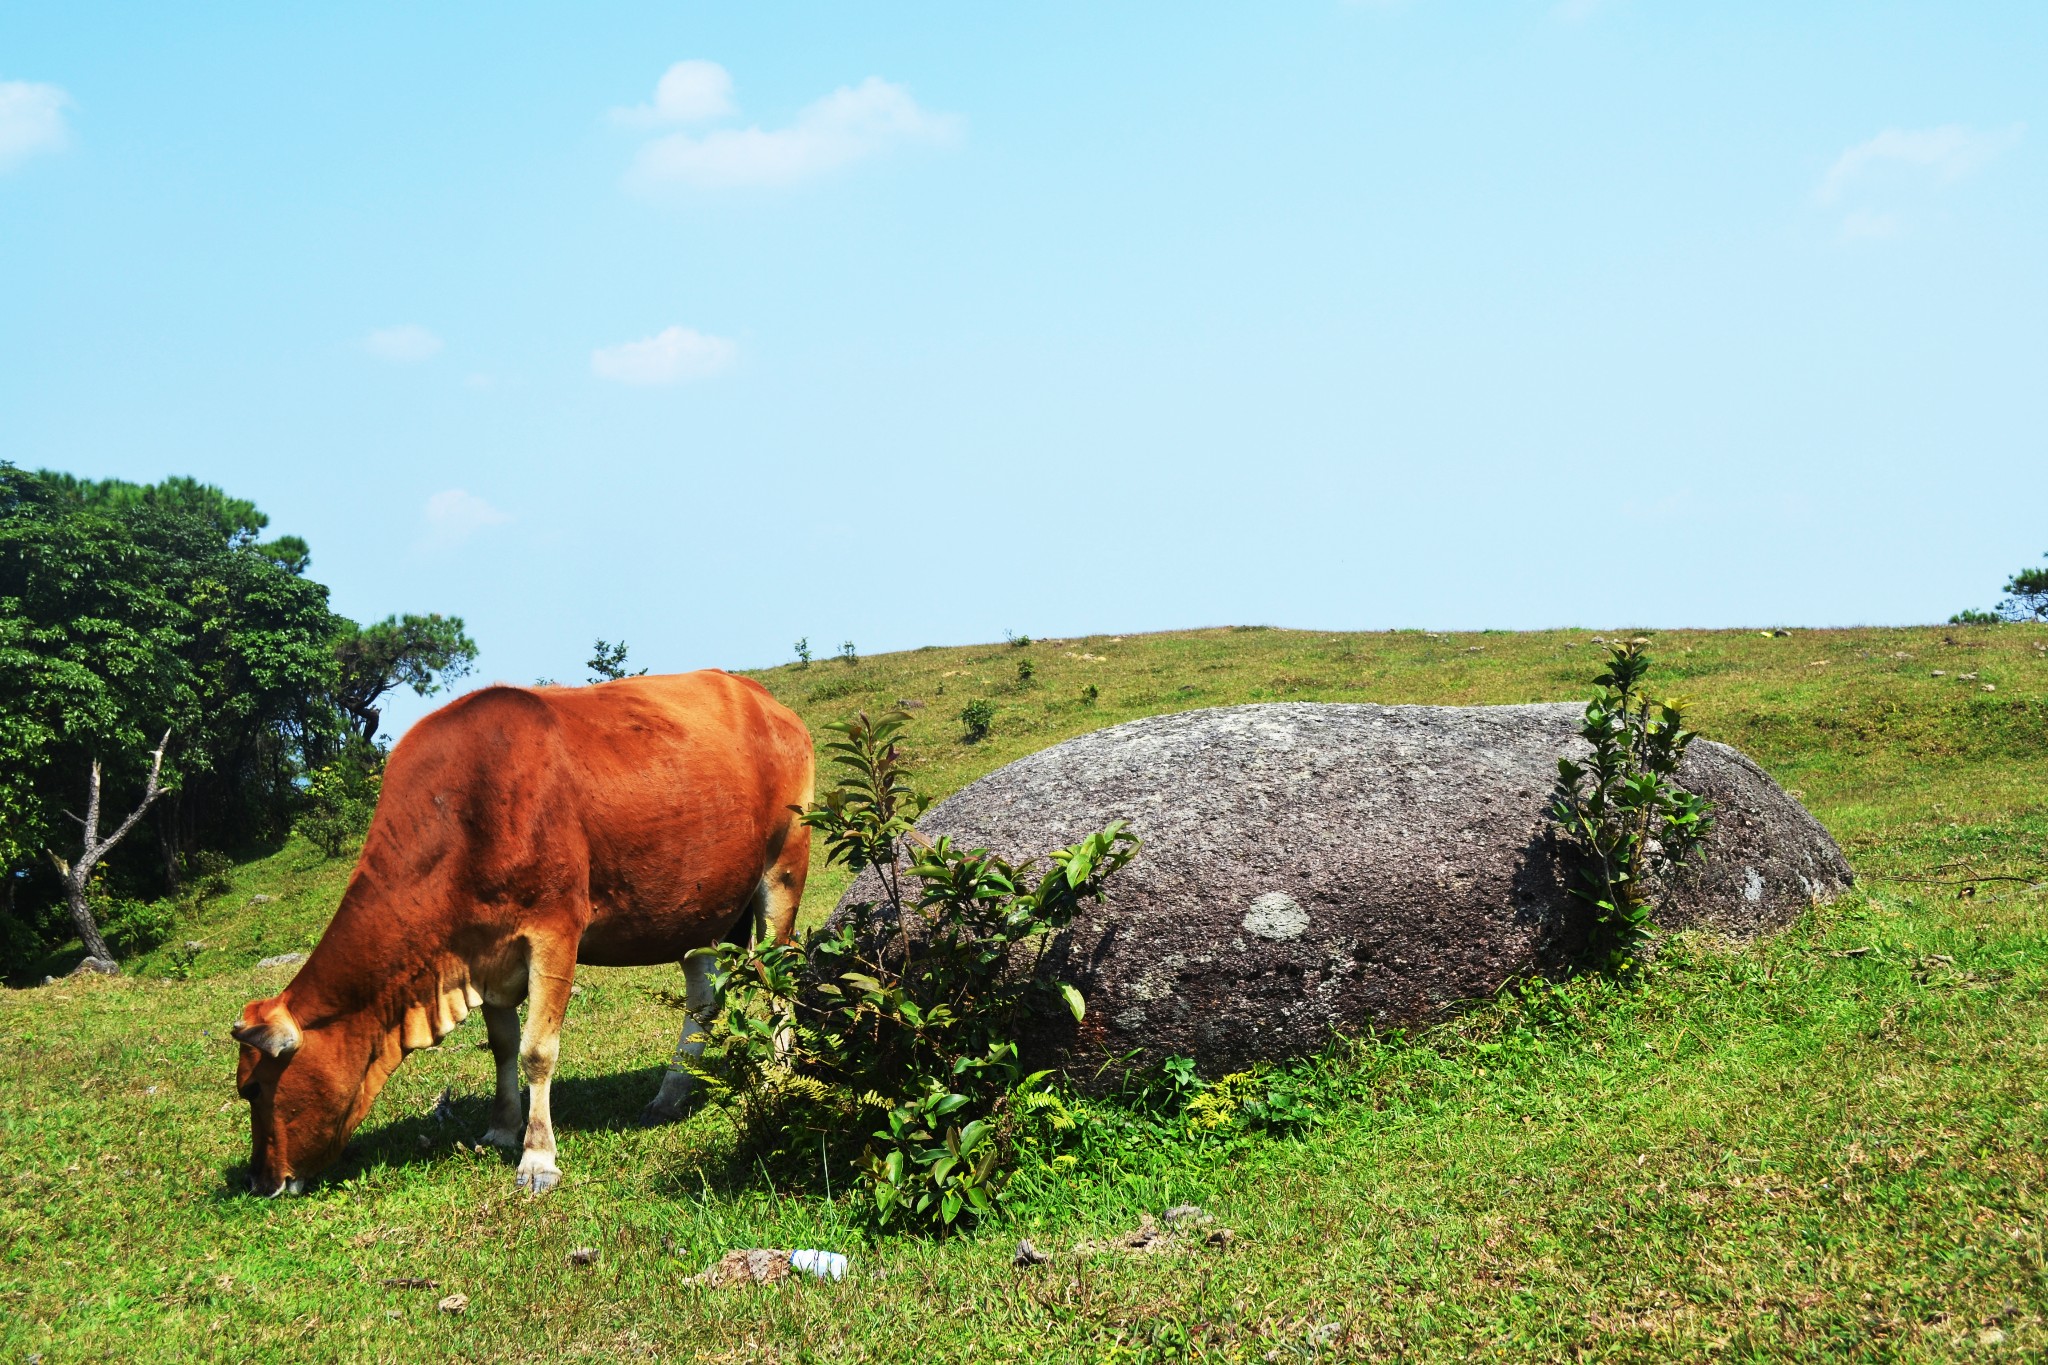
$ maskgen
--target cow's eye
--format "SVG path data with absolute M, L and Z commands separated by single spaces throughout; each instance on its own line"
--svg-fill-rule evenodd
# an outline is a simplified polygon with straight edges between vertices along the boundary
M 252 1079 L 239 1087 L 239 1092 L 242 1098 L 251 1102 L 257 1099 L 260 1093 L 260 1087 L 258 1082 Z

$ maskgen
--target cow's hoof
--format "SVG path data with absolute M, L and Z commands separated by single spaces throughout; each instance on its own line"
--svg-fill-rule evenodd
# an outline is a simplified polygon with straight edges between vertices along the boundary
M 517 1175 L 517 1187 L 535 1195 L 544 1194 L 559 1184 L 561 1179 L 560 1171 L 551 1164 L 545 1165 L 523 1163 Z
M 685 1113 L 685 1105 L 667 1105 L 651 1101 L 640 1113 L 637 1120 L 638 1125 L 642 1127 L 656 1127 L 674 1123 L 682 1119 Z
M 512 1150 L 520 1150 L 523 1146 L 523 1136 L 515 1130 L 495 1128 L 488 1129 L 482 1136 L 481 1143 Z

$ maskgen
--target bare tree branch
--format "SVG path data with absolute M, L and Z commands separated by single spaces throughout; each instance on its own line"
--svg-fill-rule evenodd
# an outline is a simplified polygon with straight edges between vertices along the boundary
M 80 857 L 75 863 L 67 864 L 51 850 L 44 850 L 60 871 L 69 908 L 89 959 L 96 959 L 112 971 L 112 958 L 92 914 L 86 891 L 95 866 L 127 835 L 161 794 L 161 769 L 171 732 L 168 728 L 152 756 L 152 765 L 141 801 L 104 841 L 99 836 L 102 783 L 102 770 L 98 759 L 92 760 L 89 777 L 89 796 Z
M 161 769 L 170 734 L 168 728 L 153 755 L 152 765 L 143 797 L 137 806 L 98 848 L 102 855 L 116 845 L 130 832 L 161 793 L 160 782 Z M 95 762 L 93 800 L 95 818 L 98 804 L 98 766 Z M 96 817 L 92 828 L 96 831 L 97 824 Z

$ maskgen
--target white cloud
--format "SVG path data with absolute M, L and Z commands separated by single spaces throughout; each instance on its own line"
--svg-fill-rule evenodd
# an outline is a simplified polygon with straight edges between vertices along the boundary
M 2020 123 L 2003 130 L 1977 131 L 1954 123 L 1924 130 L 1888 129 L 1845 150 L 1824 174 L 1814 194 L 1820 204 L 1839 203 L 1852 189 L 1869 182 L 1873 174 L 1887 168 L 1907 168 L 1932 175 L 1937 182 L 1950 183 L 1965 177 L 2016 143 L 2025 128 Z
M 629 174 L 629 184 L 649 189 L 672 185 L 709 189 L 743 186 L 786 186 L 909 142 L 943 146 L 958 141 L 962 124 L 958 116 L 932 113 L 920 108 L 905 87 L 872 76 L 857 86 L 843 87 L 800 111 L 791 125 L 781 129 L 720 129 L 701 134 L 676 132 L 652 140 L 642 147 Z
M 709 377 L 729 367 L 738 350 L 735 341 L 672 325 L 650 338 L 593 350 L 590 368 L 597 377 L 627 384 L 655 386 Z
M 700 122 L 734 113 L 731 77 L 724 67 L 708 60 L 692 59 L 675 63 L 659 78 L 652 104 L 613 110 L 613 119 L 630 126 L 648 126 Z
M 71 102 L 65 91 L 54 85 L 15 81 L 0 81 L 0 171 L 5 171 L 36 154 L 61 149 L 69 140 L 64 111 Z
M 509 522 L 511 517 L 482 498 L 459 488 L 452 488 L 430 496 L 422 509 L 423 529 L 417 548 L 430 552 L 445 552 L 457 548 L 485 527 Z
M 426 328 L 415 324 L 404 324 L 371 331 L 364 340 L 364 349 L 378 358 L 397 363 L 417 363 L 431 359 L 445 347 L 442 339 Z

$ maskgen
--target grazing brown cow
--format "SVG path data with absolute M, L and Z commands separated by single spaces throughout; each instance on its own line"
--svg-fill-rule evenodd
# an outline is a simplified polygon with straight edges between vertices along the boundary
M 242 1044 L 237 1089 L 252 1104 L 251 1190 L 265 1195 L 296 1190 L 334 1159 L 406 1052 L 432 1045 L 481 1004 L 498 1073 L 487 1141 L 523 1149 L 517 1184 L 538 1194 L 559 1182 L 548 1094 L 576 964 L 630 966 L 684 960 L 688 981 L 683 1041 L 647 1116 L 673 1118 L 691 1084 L 679 1063 L 700 1052 L 714 999 L 705 947 L 736 931 L 789 937 L 808 867 L 809 832 L 794 815 L 813 795 L 813 747 L 803 723 L 755 683 L 714 670 L 569 688 L 490 687 L 462 697 L 418 722 L 392 752 L 365 847 L 332 922 L 298 974 L 279 996 L 249 1004 L 233 1034 Z M 531 1097 L 522 1137 L 517 1073 L 523 1061 Z M 523 1033 L 515 1007 L 528 1004 Z

